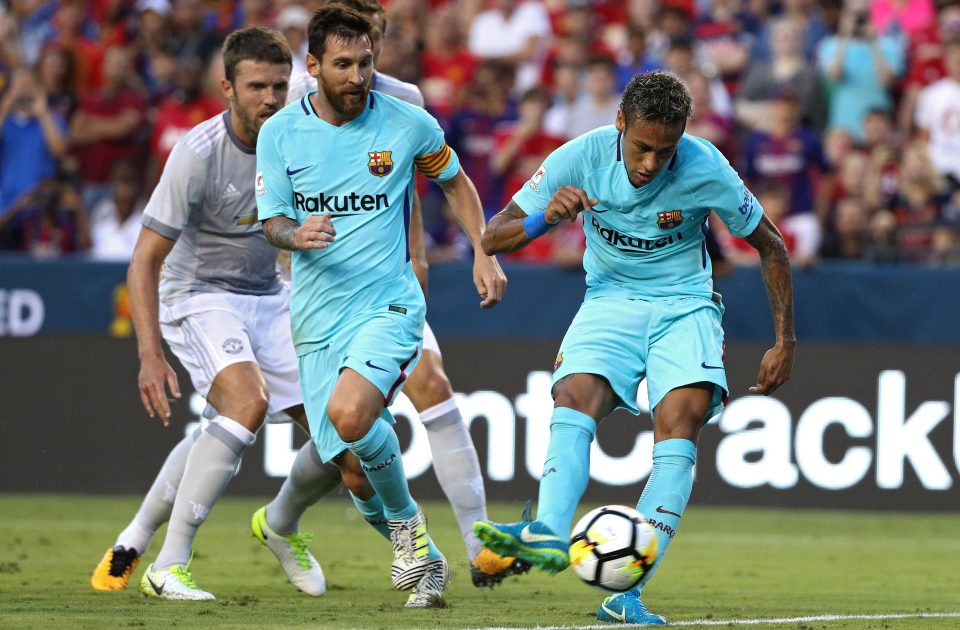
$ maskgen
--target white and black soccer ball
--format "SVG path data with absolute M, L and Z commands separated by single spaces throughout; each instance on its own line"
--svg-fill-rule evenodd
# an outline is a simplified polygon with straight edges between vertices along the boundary
M 627 506 L 611 505 L 598 508 L 588 513 L 578 521 L 571 536 L 569 552 L 572 566 L 579 578 L 589 585 L 607 592 L 624 592 L 639 584 L 657 559 L 658 545 L 655 530 L 639 512 Z

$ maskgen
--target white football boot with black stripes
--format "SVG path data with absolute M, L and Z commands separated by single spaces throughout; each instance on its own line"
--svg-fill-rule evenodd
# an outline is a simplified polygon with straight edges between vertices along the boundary
M 398 590 L 409 590 L 417 586 L 426 573 L 429 566 L 433 560 L 430 556 L 430 541 L 427 531 L 427 521 L 422 509 L 418 505 L 416 516 L 406 520 L 387 520 L 394 554 L 394 558 L 391 568 L 392 586 Z
M 419 608 L 446 607 L 442 598 L 443 593 L 452 577 L 452 572 L 444 556 L 441 553 L 439 559 L 431 560 L 424 575 L 414 590 L 409 596 L 405 608 Z

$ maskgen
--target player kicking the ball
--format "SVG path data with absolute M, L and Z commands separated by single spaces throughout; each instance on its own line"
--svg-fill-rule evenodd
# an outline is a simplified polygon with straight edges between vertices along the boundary
M 606 598 L 598 611 L 598 620 L 642 624 L 665 624 L 664 618 L 645 609 L 639 591 L 655 572 L 679 524 L 691 492 L 698 434 L 705 421 L 720 412 L 728 390 L 723 363 L 722 302 L 712 288 L 710 260 L 706 253 L 702 229 L 711 210 L 760 252 L 762 274 L 773 316 L 777 343 L 762 358 L 754 393 L 769 395 L 789 379 L 795 348 L 790 265 L 782 237 L 723 156 L 709 142 L 683 133 L 693 107 L 687 86 L 671 73 L 657 72 L 636 76 L 626 88 L 614 126 L 604 127 L 574 139 L 552 153 L 503 211 L 491 220 L 482 240 L 487 254 L 519 250 L 560 222 L 585 214 L 587 288 L 585 300 L 562 341 L 553 379 L 554 407 L 547 458 L 550 470 L 541 477 L 537 520 L 526 513 L 520 523 L 477 522 L 474 529 L 485 545 L 497 553 L 517 556 L 553 573 L 568 567 L 567 540 L 574 512 L 589 480 L 589 455 L 597 424 L 618 406 L 639 414 L 636 398 L 639 382 L 646 376 L 654 426 L 653 469 L 636 507 L 655 526 L 661 555 L 638 589 Z
M 284 109 L 264 125 L 257 143 L 257 206 L 269 242 L 293 253 L 293 290 L 291 324 L 300 365 L 301 385 L 317 452 L 326 463 L 348 456 L 357 458 L 374 492 L 353 492 L 364 514 L 382 512 L 393 546 L 392 584 L 399 589 L 413 588 L 407 607 L 438 605 L 450 576 L 447 562 L 428 536 L 426 518 L 409 494 L 392 417 L 387 409 L 420 357 L 425 302 L 409 261 L 407 233 L 415 168 L 440 185 L 475 249 L 474 281 L 485 307 L 499 303 L 506 281 L 494 257 L 478 253 L 484 226 L 479 197 L 435 120 L 423 110 L 370 89 L 373 70 L 371 23 L 354 10 L 332 5 L 316 11 L 308 27 L 309 53 L 307 65 L 319 88 Z

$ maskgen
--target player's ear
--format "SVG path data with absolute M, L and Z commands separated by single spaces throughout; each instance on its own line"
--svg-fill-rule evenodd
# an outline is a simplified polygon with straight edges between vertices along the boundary
M 320 67 L 321 63 L 319 59 L 310 53 L 308 53 L 306 57 L 305 65 L 309 75 L 315 78 L 318 78 L 320 73 Z
M 623 132 L 625 129 L 625 119 L 622 107 L 618 109 L 615 122 L 616 129 L 620 132 Z
M 229 101 L 232 101 L 234 96 L 234 88 L 231 82 L 225 78 L 220 80 L 220 85 L 223 96 Z

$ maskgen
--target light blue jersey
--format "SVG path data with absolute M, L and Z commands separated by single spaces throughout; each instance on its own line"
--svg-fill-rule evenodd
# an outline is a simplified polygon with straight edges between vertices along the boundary
M 384 305 L 413 308 L 422 319 L 423 296 L 409 263 L 407 235 L 416 168 L 435 181 L 449 180 L 460 170 L 457 156 L 445 143 L 443 132 L 435 119 L 422 109 L 372 90 L 364 113 L 339 128 L 318 118 L 309 101 L 309 94 L 282 109 L 264 124 L 258 137 L 256 195 L 260 221 L 283 215 L 301 224 L 311 214 L 331 214 L 337 237 L 328 248 L 293 252 L 293 290 L 291 313 L 294 343 L 300 356 L 325 344 L 339 331 L 351 328 L 358 316 Z
M 583 214 L 586 237 L 585 269 L 587 273 L 587 299 L 603 296 L 638 297 L 712 297 L 711 263 L 706 248 L 702 227 L 711 211 L 716 212 L 735 236 L 746 236 L 753 232 L 764 214 L 761 206 L 720 152 L 710 142 L 684 134 L 672 160 L 653 181 L 637 189 L 630 183 L 622 158 L 622 135 L 614 126 L 606 126 L 576 138 L 553 152 L 533 176 L 512 199 L 528 216 L 543 212 L 556 190 L 567 184 L 582 188 L 590 198 L 600 199 L 598 205 Z

